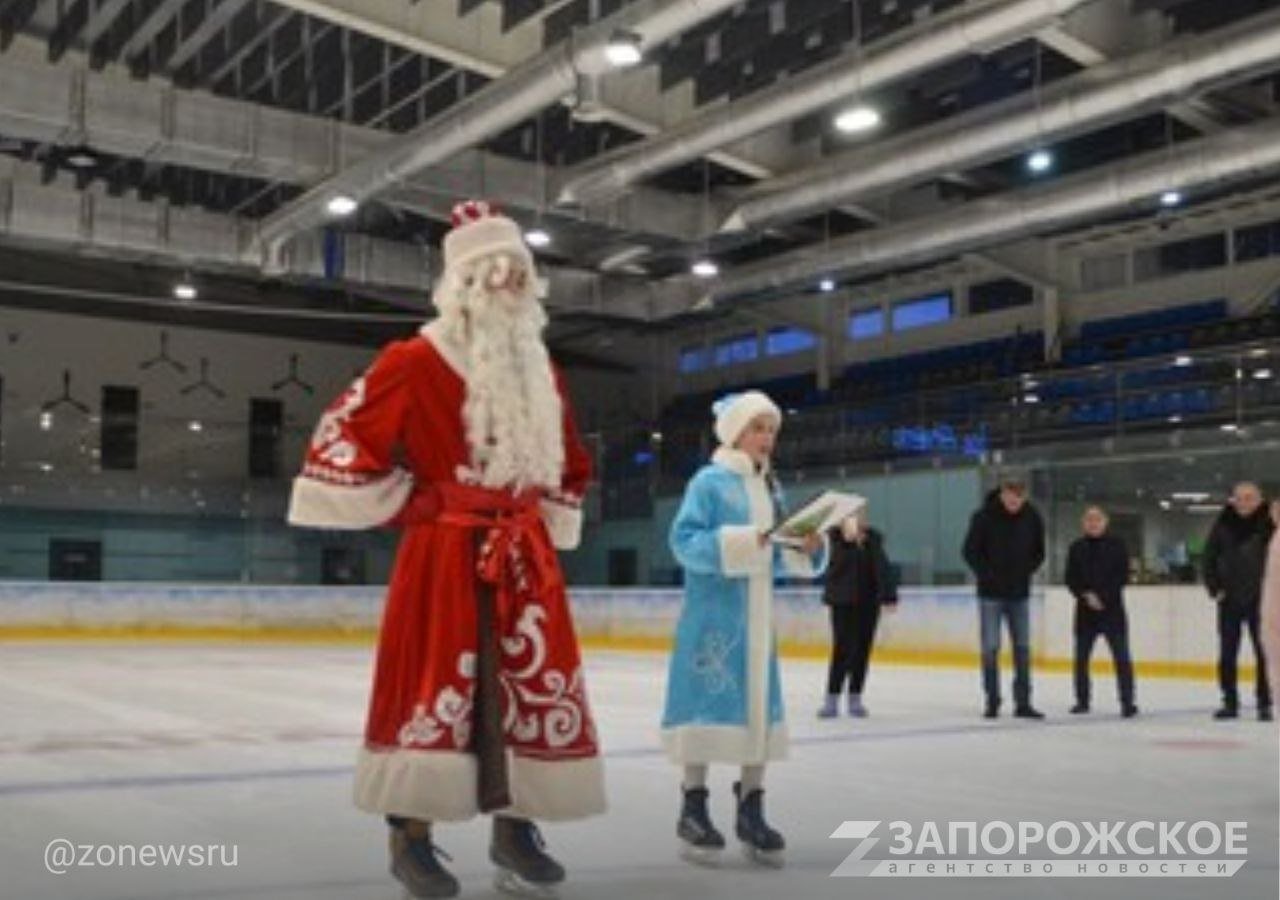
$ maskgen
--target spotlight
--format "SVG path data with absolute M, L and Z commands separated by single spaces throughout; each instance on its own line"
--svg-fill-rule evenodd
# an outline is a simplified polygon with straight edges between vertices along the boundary
M 189 422 L 189 430 L 197 433 L 202 432 L 203 428 L 202 423 L 197 420 L 193 420 Z
M 1183 200 L 1183 196 L 1178 190 L 1166 190 L 1160 196 L 1159 201 L 1162 206 L 1167 207 L 1173 207 L 1179 205 Z
M 1191 357 L 1182 355 L 1175 358 L 1174 365 L 1177 367 L 1188 367 L 1192 365 L 1193 361 Z
M 824 278 L 819 283 L 819 288 L 822 292 L 827 293 L 834 291 L 836 286 L 835 281 L 830 278 Z
M 174 285 L 173 290 L 173 296 L 180 301 L 188 301 L 195 300 L 198 295 L 198 289 L 187 279 L 186 279 Z
M 1049 151 L 1042 149 L 1038 149 L 1033 152 L 1027 157 L 1026 164 L 1028 169 L 1033 173 L 1040 174 L 1048 171 L 1052 168 L 1054 160 L 1053 156 Z
M 79 169 L 89 169 L 95 167 L 98 163 L 98 158 L 92 151 L 85 147 L 81 146 L 73 149 L 64 157 L 65 162 L 71 167 Z
M 615 68 L 625 68 L 637 65 L 641 62 L 643 57 L 640 36 L 634 33 L 619 30 L 612 35 L 605 48 L 605 56 L 608 62 Z
M 540 248 L 548 246 L 552 240 L 550 234 L 544 229 L 540 227 L 533 227 L 525 233 L 525 240 L 531 247 Z
M 354 198 L 347 195 L 336 195 L 328 200 L 326 207 L 329 214 L 336 217 L 345 217 L 350 215 L 355 212 L 359 205 L 358 201 Z
M 877 110 L 869 106 L 862 105 L 848 109 L 838 114 L 834 121 L 835 127 L 840 131 L 847 134 L 866 132 L 878 126 L 881 122 L 881 115 Z
M 702 278 L 713 278 L 719 274 L 719 269 L 716 263 L 709 259 L 704 258 L 693 263 L 691 267 L 691 272 L 696 276 Z

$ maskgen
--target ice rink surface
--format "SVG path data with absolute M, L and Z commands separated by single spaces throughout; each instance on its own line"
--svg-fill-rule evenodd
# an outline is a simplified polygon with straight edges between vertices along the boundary
M 1277 727 L 1257 722 L 1249 705 L 1238 722 L 1211 722 L 1217 692 L 1208 682 L 1138 680 L 1139 719 L 1124 722 L 1117 716 L 1113 683 L 1097 680 L 1093 715 L 1069 717 L 1070 685 L 1066 675 L 1037 674 L 1035 702 L 1050 716 L 1045 723 L 981 720 L 977 671 L 873 666 L 866 696 L 870 719 L 819 721 L 813 717 L 824 673 L 817 662 L 784 661 L 784 684 L 793 739 L 791 759 L 769 768 L 767 816 L 788 837 L 788 864 L 780 871 L 751 868 L 732 847 L 717 871 L 691 867 L 676 856 L 677 771 L 659 753 L 656 728 L 665 680 L 665 659 L 657 654 L 588 653 L 590 694 L 605 744 L 611 811 L 603 818 L 544 827 L 549 847 L 570 871 L 563 898 L 743 898 L 1127 898 L 1277 898 Z M 350 805 L 350 773 L 363 719 L 371 660 L 368 648 L 255 644 L 17 644 L 0 645 L 0 897 L 6 900 L 200 898 L 242 900 L 398 900 L 401 891 L 386 873 L 385 828 Z M 887 857 L 888 822 L 1181 820 L 1248 821 L 1248 862 L 1232 879 L 830 878 L 854 844 L 829 838 L 845 819 L 883 821 L 872 857 Z M 44 867 L 45 846 L 58 837 L 82 845 L 234 844 L 234 868 L 78 868 L 56 876 Z M 467 897 L 495 897 L 486 855 L 487 823 L 479 820 L 437 830 Z M 713 818 L 731 836 L 731 769 L 712 769 Z

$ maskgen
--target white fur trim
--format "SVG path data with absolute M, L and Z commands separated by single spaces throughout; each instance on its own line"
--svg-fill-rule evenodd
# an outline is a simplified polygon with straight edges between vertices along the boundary
M 751 575 L 748 581 L 747 640 L 747 717 L 748 761 L 765 760 L 769 755 L 768 698 L 769 661 L 774 643 L 772 611 L 773 589 L 773 547 L 770 542 L 762 549 L 767 559 L 762 570 Z M 772 527 L 774 515 L 773 504 L 763 477 L 756 475 L 745 479 L 753 527 L 765 530 Z
M 507 253 L 524 261 L 530 274 L 534 269 L 533 259 L 519 227 L 514 221 L 503 216 L 487 216 L 487 217 L 455 227 L 446 234 L 443 240 L 444 262 L 446 269 L 460 267 L 482 256 L 503 253 Z
M 413 489 L 413 478 L 406 470 L 397 468 L 383 478 L 361 485 L 338 485 L 303 476 L 294 479 L 287 521 L 293 526 L 353 530 L 377 527 L 392 519 L 406 503 Z
M 720 446 L 713 452 L 712 462 L 745 477 L 761 475 L 769 471 L 770 465 L 767 460 L 762 468 L 758 469 L 754 462 L 746 452 L 730 447 Z
M 479 814 L 476 799 L 477 761 L 473 753 L 398 749 L 383 751 L 362 748 L 358 754 L 354 787 L 355 806 L 367 812 L 433 821 L 462 821 Z M 531 759 L 508 752 L 507 761 L 513 805 L 499 812 L 519 817 L 548 821 L 577 819 L 605 812 L 603 763 L 599 757 L 553 761 Z
M 784 569 L 789 576 L 799 578 L 816 578 L 824 573 L 829 562 L 830 554 L 830 548 L 829 537 L 825 534 L 821 534 L 822 546 L 816 555 L 816 559 L 807 555 L 801 551 L 790 547 L 783 547 L 781 553 Z
M 761 415 L 771 415 L 780 426 L 782 419 L 781 412 L 774 402 L 762 391 L 751 390 L 738 395 L 730 401 L 728 406 L 717 415 L 715 423 L 715 433 L 721 445 L 728 447 L 732 447 L 742 432 L 752 420 Z
M 761 529 L 751 525 L 733 526 L 728 525 L 720 527 L 718 534 L 722 573 L 729 578 L 740 578 L 768 570 L 772 549 L 768 543 L 761 547 L 759 539 Z
M 466 363 L 461 351 L 449 338 L 443 321 L 438 318 L 429 322 L 421 327 L 419 333 L 431 343 L 433 347 L 450 368 L 465 381 L 467 370 Z
M 781 760 L 788 756 L 789 736 L 786 724 L 781 722 L 769 727 L 761 753 L 758 739 L 754 739 L 748 729 L 736 726 L 708 725 L 686 725 L 662 730 L 661 740 L 668 759 L 679 765 L 691 765 L 713 763 L 748 765 Z
M 583 513 L 580 507 L 545 499 L 540 502 L 540 511 L 543 522 L 546 526 L 554 547 L 559 550 L 574 550 L 580 545 L 583 520 Z

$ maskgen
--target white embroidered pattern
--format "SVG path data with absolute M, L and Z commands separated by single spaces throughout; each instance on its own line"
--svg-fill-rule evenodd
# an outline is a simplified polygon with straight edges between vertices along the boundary
M 398 736 L 400 746 L 419 744 L 429 745 L 438 741 L 446 732 L 450 732 L 455 746 L 465 747 L 470 737 L 471 721 L 470 715 L 474 704 L 474 683 L 476 659 L 474 653 L 464 652 L 458 657 L 458 673 L 472 683 L 464 695 L 451 686 L 447 686 L 439 692 L 432 707 L 432 714 L 428 712 L 425 704 L 418 704 L 414 709 L 411 719 L 401 727 Z
M 344 427 L 354 413 L 364 404 L 366 397 L 366 380 L 362 375 L 329 407 L 321 417 L 311 439 L 311 446 L 321 460 L 338 469 L 345 469 L 354 464 L 358 456 L 358 449 L 352 442 L 344 437 Z
M 717 695 L 736 689 L 737 683 L 728 663 L 729 655 L 738 642 L 737 638 L 730 642 L 721 631 L 709 631 L 703 637 L 693 657 L 692 664 L 694 671 L 703 681 L 708 694 Z
M 585 687 L 580 666 L 567 675 L 561 670 L 545 667 L 547 648 L 543 624 L 547 617 L 546 609 L 538 604 L 528 604 L 523 609 L 513 634 L 500 641 L 504 662 L 499 678 L 506 700 L 503 730 L 517 744 L 544 742 L 550 748 L 566 747 L 579 739 L 586 725 L 589 739 L 595 740 L 587 718 Z M 412 717 L 399 731 L 400 746 L 432 746 L 449 733 L 455 748 L 465 748 L 470 734 L 470 717 L 474 706 L 475 684 L 475 654 L 469 651 L 460 654 L 458 671 L 468 683 L 464 693 L 448 685 L 439 691 L 429 713 L 426 703 L 416 706 Z

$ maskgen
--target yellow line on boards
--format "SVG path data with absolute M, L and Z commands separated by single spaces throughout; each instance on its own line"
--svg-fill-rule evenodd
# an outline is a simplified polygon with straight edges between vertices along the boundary
M 376 640 L 376 630 L 288 626 L 276 627 L 163 625 L 148 626 L 90 627 L 47 626 L 0 626 L 0 642 L 65 641 L 105 642 L 209 642 L 317 644 L 371 646 Z M 876 649 L 872 661 L 885 664 L 943 668 L 979 668 L 978 652 L 940 648 L 907 650 L 881 647 Z M 669 653 L 670 638 L 639 635 L 581 635 L 581 644 L 586 650 Z M 1163 660 L 1136 660 L 1135 674 L 1146 677 L 1215 680 L 1217 665 L 1211 662 L 1186 662 Z M 825 644 L 781 642 L 778 649 L 782 657 L 800 659 L 826 659 L 831 649 Z M 1038 671 L 1071 672 L 1072 663 L 1070 659 L 1035 657 L 1034 666 Z M 1111 663 L 1104 658 L 1092 661 L 1091 673 L 1108 676 L 1113 670 Z M 1244 684 L 1254 677 L 1253 665 L 1241 665 L 1238 676 Z M 1002 653 L 1002 667 L 1010 666 L 1010 655 Z

